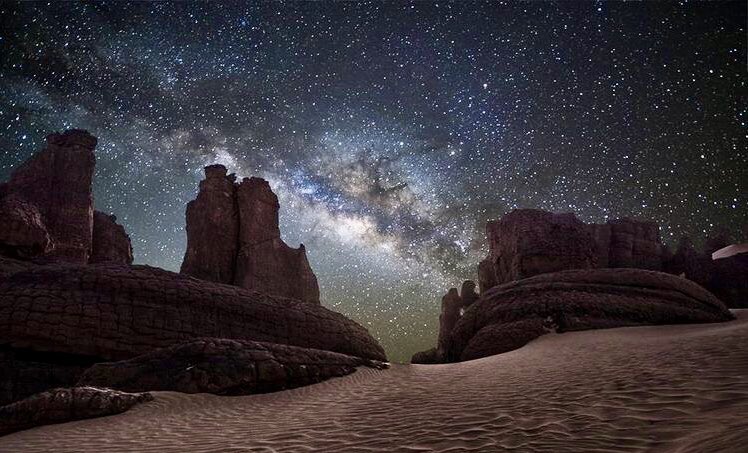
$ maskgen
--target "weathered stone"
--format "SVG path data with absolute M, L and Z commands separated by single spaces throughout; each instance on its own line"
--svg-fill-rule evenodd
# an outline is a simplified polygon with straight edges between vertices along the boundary
M 93 151 L 97 142 L 96 138 L 83 130 L 69 130 L 62 133 L 47 135 L 47 145 L 43 150 L 37 153 L 14 170 L 6 186 L 7 195 L 15 194 L 37 208 L 54 245 L 53 249 L 47 255 L 50 259 L 81 264 L 88 262 L 92 244 L 92 230 L 93 216 L 91 184 L 95 162 Z
M 129 238 L 123 226 L 116 223 L 116 217 L 113 215 L 108 215 L 98 211 L 94 211 L 93 223 L 92 252 L 89 263 L 102 263 L 107 262 L 125 264 L 132 264 L 133 260 L 132 246 Z
M 128 410 L 138 403 L 153 401 L 153 396 L 147 393 L 133 394 L 112 390 L 87 387 L 77 387 L 75 388 L 61 388 L 48 391 L 38 394 L 12 404 L 0 407 L 0 436 L 39 426 L 122 413 Z
M 489 260 L 492 264 L 494 279 L 497 284 L 516 280 L 543 273 L 555 272 L 560 270 L 593 268 L 597 266 L 595 245 L 587 227 L 572 214 L 556 214 L 534 209 L 513 210 L 498 221 L 487 222 L 487 231 L 489 242 Z M 481 288 L 488 288 L 488 281 L 483 281 Z
M 462 301 L 462 305 L 461 309 L 465 309 L 471 306 L 479 297 L 478 293 L 475 292 L 476 287 L 475 283 L 471 280 L 467 280 L 462 283 L 460 293 L 460 297 Z
M 23 259 L 27 259 L 47 253 L 51 250 L 52 244 L 49 234 L 37 207 L 16 195 L 12 194 L 0 198 L 0 255 Z
M 297 249 L 290 248 L 280 237 L 278 213 L 279 209 L 278 200 L 265 179 L 257 178 L 244 178 L 237 188 L 237 200 L 239 208 L 240 227 L 239 232 L 239 249 L 236 266 L 235 284 L 244 288 L 311 302 L 319 303 L 319 290 L 317 280 L 308 262 L 303 244 Z
M 364 328 L 343 316 L 319 305 L 253 292 L 232 286 L 208 282 L 152 267 L 100 264 L 83 266 L 59 265 L 12 273 L 0 281 L 0 343 L 17 348 L 91 356 L 103 361 L 124 359 L 199 337 L 209 337 L 263 341 L 326 350 L 376 360 L 386 360 L 383 350 Z
M 326 351 L 269 343 L 240 340 L 201 338 L 185 343 L 157 350 L 125 361 L 96 364 L 83 374 L 77 385 L 104 387 L 130 392 L 157 391 L 176 391 L 186 393 L 210 393 L 224 395 L 242 395 L 271 392 L 313 384 L 334 377 L 350 374 L 359 366 L 383 367 L 383 363 Z
M 412 356 L 411 363 L 419 363 L 423 364 L 444 362 L 447 351 L 451 340 L 452 330 L 465 310 L 478 300 L 479 296 L 475 291 L 476 284 L 470 280 L 463 281 L 459 296 L 456 288 L 451 288 L 446 295 L 442 298 L 439 335 L 437 341 L 437 347 L 424 351 L 418 352 Z
M 456 288 L 451 288 L 443 298 L 441 304 L 440 327 L 437 345 L 437 354 L 441 356 L 445 353 L 452 330 L 460 317 L 460 311 L 462 307 L 462 301 Z
M 479 279 L 482 292 L 496 285 L 540 274 L 572 269 L 613 268 L 627 267 L 654 270 L 662 270 L 664 250 L 659 238 L 659 228 L 656 223 L 625 218 L 609 221 L 605 224 L 586 224 L 578 220 L 572 213 L 558 214 L 532 209 L 513 210 L 498 221 L 488 222 L 487 229 L 489 244 L 489 256 L 479 264 Z
M 206 179 L 200 183 L 198 198 L 187 205 L 187 226 L 188 246 L 181 269 L 182 273 L 206 280 L 234 285 L 249 289 L 311 302 L 319 303 L 319 289 L 317 280 L 307 260 L 304 245 L 295 250 L 284 243 L 280 235 L 278 215 L 279 206 L 277 198 L 266 181 L 260 178 L 246 178 L 236 184 L 234 175 L 226 176 L 226 168 L 220 165 L 206 166 Z
M 186 213 L 187 248 L 180 272 L 201 279 L 219 283 L 233 284 L 238 250 L 239 221 L 234 176 L 227 176 L 225 167 L 221 165 L 212 165 L 205 168 L 206 178 L 200 182 L 200 189 L 196 199 L 188 203 Z
M 640 325 L 717 322 L 733 319 L 732 315 L 722 302 L 705 289 L 688 280 L 660 272 L 632 269 L 586 269 L 544 274 L 494 287 L 482 295 L 480 300 L 467 310 L 453 329 L 446 357 L 447 361 L 470 360 L 515 349 L 549 330 L 565 331 Z

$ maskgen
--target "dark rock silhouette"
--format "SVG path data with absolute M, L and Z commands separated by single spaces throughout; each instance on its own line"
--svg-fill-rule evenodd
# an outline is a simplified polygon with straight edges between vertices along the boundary
M 664 270 L 675 275 L 680 275 L 699 284 L 710 291 L 728 306 L 735 308 L 748 308 L 748 252 L 735 253 L 723 258 L 713 259 L 713 254 L 731 244 L 731 239 L 727 233 L 720 231 L 715 236 L 708 238 L 702 250 L 697 250 L 689 237 L 682 237 L 675 252 L 664 260 Z
M 451 339 L 451 332 L 465 310 L 478 300 L 479 295 L 475 291 L 476 284 L 470 280 L 465 280 L 462 285 L 460 294 L 456 288 L 452 288 L 443 296 L 441 304 L 441 313 L 439 319 L 440 324 L 437 342 L 437 347 L 414 354 L 411 359 L 411 363 L 427 364 L 444 362 Z
M 320 350 L 268 343 L 240 340 L 202 338 L 167 348 L 159 349 L 126 361 L 96 364 L 83 374 L 77 385 L 103 387 L 130 392 L 157 391 L 176 391 L 186 393 L 210 393 L 224 395 L 242 395 L 277 391 L 316 383 L 330 378 L 350 374 L 359 366 L 382 367 L 381 362 Z
M 12 171 L 9 182 L 0 185 L 0 254 L 13 258 L 30 259 L 46 262 L 64 262 L 78 264 L 107 261 L 132 263 L 132 250 L 129 238 L 122 227 L 116 224 L 113 216 L 94 211 L 91 187 L 95 163 L 94 150 L 98 140 L 86 131 L 75 129 L 47 136 L 47 146 Z
M 663 247 L 660 241 L 658 224 L 652 222 L 635 220 L 626 218 L 609 221 L 605 224 L 586 224 L 577 219 L 573 213 L 556 214 L 536 209 L 516 209 L 499 220 L 488 222 L 486 228 L 489 245 L 489 255 L 478 267 L 481 291 L 485 291 L 496 285 L 540 274 L 570 269 L 615 268 L 629 267 L 653 270 L 662 270 Z
M 307 260 L 304 245 L 295 250 L 284 243 L 280 236 L 278 216 L 279 204 L 267 181 L 260 178 L 245 178 L 238 184 L 234 175 L 226 175 L 226 168 L 220 165 L 212 165 L 205 168 L 206 179 L 201 182 L 197 198 L 188 204 L 186 215 L 187 227 L 187 249 L 181 269 L 181 273 L 214 282 L 230 284 L 253 290 L 297 299 L 310 302 L 319 303 L 319 289 L 317 280 Z
M 513 350 L 550 330 L 564 331 L 627 326 L 728 321 L 734 317 L 723 303 L 708 291 L 691 281 L 665 273 L 635 269 L 607 269 L 573 270 L 544 274 L 497 286 L 487 292 L 460 318 L 452 331 L 445 361 L 461 361 L 475 359 Z
M 38 426 L 122 413 L 128 410 L 137 404 L 154 400 L 149 393 L 131 394 L 113 390 L 88 387 L 77 387 L 75 388 L 60 388 L 44 392 L 6 406 L 0 407 L 0 436 Z
M 133 253 L 130 239 L 125 230 L 122 226 L 116 223 L 116 217 L 112 215 L 107 215 L 98 211 L 94 211 L 93 224 L 92 247 L 92 252 L 89 263 L 103 263 L 107 262 L 125 264 L 132 264 L 133 260 Z

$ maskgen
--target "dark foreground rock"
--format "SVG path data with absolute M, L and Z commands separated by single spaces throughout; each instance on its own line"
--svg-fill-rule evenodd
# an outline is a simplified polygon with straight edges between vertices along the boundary
M 383 350 L 364 328 L 343 316 L 321 306 L 281 297 L 275 297 L 231 286 L 207 282 L 148 266 L 123 266 L 102 264 L 83 266 L 48 266 L 13 274 L 0 282 L 0 343 L 42 351 L 50 351 L 95 356 L 106 360 L 130 358 L 152 350 L 199 337 L 209 337 L 263 341 L 326 350 L 376 360 L 385 360 Z
M 257 177 L 245 178 L 237 184 L 235 174 L 228 175 L 225 167 L 221 165 L 212 165 L 205 168 L 206 178 L 200 184 L 200 190 L 196 199 L 188 203 L 186 212 L 187 248 L 181 268 L 181 273 L 214 282 L 234 285 L 252 290 L 315 303 L 319 303 L 319 289 L 317 279 L 309 264 L 303 244 L 297 249 L 291 248 L 281 239 L 278 214 L 279 210 L 278 198 L 272 191 L 267 181 Z
M 452 362 L 476 359 L 513 350 L 548 332 L 646 325 L 716 322 L 731 320 L 733 316 L 723 303 L 708 291 L 687 279 L 660 272 L 632 269 L 585 269 L 543 274 L 494 287 L 488 291 L 459 318 L 446 341 L 446 350 L 442 357 L 432 355 L 427 351 L 414 359 L 432 359 L 438 362 Z
M 122 413 L 139 403 L 151 401 L 153 397 L 149 393 L 131 394 L 113 390 L 88 387 L 73 387 L 56 389 L 37 394 L 15 403 L 0 407 L 0 436 L 39 426 Z
M 381 362 L 326 351 L 269 343 L 239 340 L 203 338 L 167 348 L 159 349 L 126 361 L 96 364 L 85 372 L 79 380 L 78 385 L 110 388 L 130 392 L 157 391 L 176 391 L 186 393 L 209 393 L 223 395 L 242 395 L 271 392 L 312 384 L 334 377 L 350 374 L 359 366 L 382 367 Z
M 0 371 L 1 404 L 20 399 L 34 392 L 58 386 L 72 386 L 83 370 L 78 366 L 126 359 L 201 337 L 207 337 L 268 342 L 336 352 L 356 357 L 386 361 L 384 351 L 363 327 L 343 316 L 316 304 L 258 293 L 233 286 L 212 283 L 151 267 L 104 264 L 76 266 L 67 265 L 34 266 L 28 263 L 6 259 L 2 261 L 5 277 L 0 277 L 0 345 L 4 345 L 5 362 L 20 372 Z M 34 370 L 48 370 L 37 374 Z

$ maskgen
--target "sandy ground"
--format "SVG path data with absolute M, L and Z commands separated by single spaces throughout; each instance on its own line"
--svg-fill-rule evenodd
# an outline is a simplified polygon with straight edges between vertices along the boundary
M 0 438 L 1 452 L 103 452 L 126 451 L 178 452 L 251 452 L 463 451 L 567 452 L 601 451 L 694 452 L 748 452 L 748 310 L 735 311 L 739 320 L 724 324 L 627 328 L 545 336 L 516 351 L 475 361 L 449 365 L 395 365 L 388 371 L 361 370 L 349 376 L 309 387 L 274 394 L 239 397 L 158 393 L 156 400 L 116 416 L 37 428 Z

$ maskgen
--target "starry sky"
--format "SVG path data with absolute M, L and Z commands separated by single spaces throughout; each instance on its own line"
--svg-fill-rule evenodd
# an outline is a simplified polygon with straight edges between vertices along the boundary
M 381 341 L 391 359 L 400 361 L 435 344 L 441 295 L 465 279 L 477 277 L 476 264 L 486 253 L 484 224 L 512 209 L 528 207 L 577 214 L 584 222 L 631 216 L 657 220 L 668 244 L 685 234 L 700 238 L 721 226 L 740 236 L 748 220 L 748 100 L 746 86 L 746 2 L 719 3 L 499 2 L 209 2 L 195 3 L 55 2 L 1 2 L 0 9 L 0 179 L 42 146 L 46 133 L 73 127 L 87 129 L 99 138 L 94 196 L 97 209 L 115 213 L 132 238 L 136 262 L 178 271 L 185 249 L 184 208 L 195 197 L 205 164 L 221 163 L 240 176 L 264 176 L 281 199 L 281 232 L 288 245 L 303 243 L 320 282 L 323 304 L 364 324 Z

